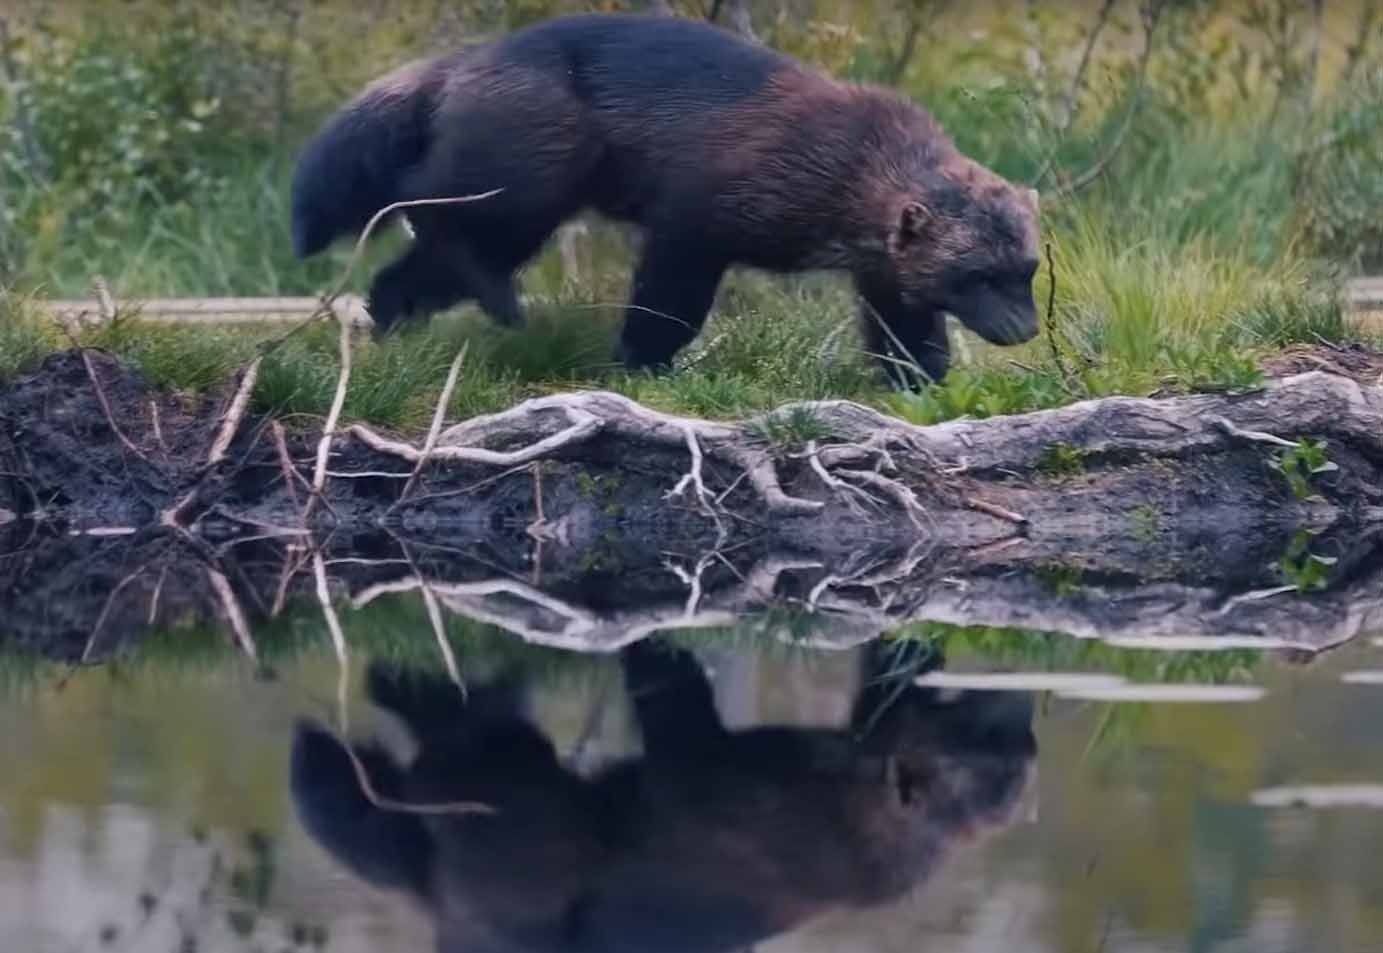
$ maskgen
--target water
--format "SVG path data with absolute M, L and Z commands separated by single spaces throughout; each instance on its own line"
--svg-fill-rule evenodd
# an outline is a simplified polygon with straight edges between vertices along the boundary
M 0 699 L 0 951 L 381 951 L 578 950 L 978 953 L 982 951 L 1383 951 L 1383 648 L 1365 636 L 1324 654 L 1172 642 L 1173 651 L 1014 631 L 915 626 L 881 643 L 851 636 L 824 648 L 766 636 L 763 621 L 649 635 L 621 653 L 546 647 L 448 612 L 446 654 L 437 643 L 423 596 L 411 591 L 341 614 L 343 657 L 310 602 L 246 633 L 184 626 L 99 665 L 73 667 L 6 656 Z M 381 808 L 362 796 L 357 768 L 334 739 L 342 734 L 393 753 L 356 756 Z M 528 722 L 512 707 L 504 676 L 525 687 Z

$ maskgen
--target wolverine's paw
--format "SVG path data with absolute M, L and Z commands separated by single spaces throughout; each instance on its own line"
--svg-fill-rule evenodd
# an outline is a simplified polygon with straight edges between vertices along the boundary
M 657 359 L 641 353 L 626 342 L 622 341 L 616 346 L 614 357 L 617 362 L 627 370 L 634 373 L 643 372 L 658 376 L 666 375 L 672 371 L 672 363 L 670 359 Z

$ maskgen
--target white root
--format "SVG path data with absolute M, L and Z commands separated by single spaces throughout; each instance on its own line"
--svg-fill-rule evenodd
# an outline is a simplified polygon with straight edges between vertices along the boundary
M 342 748 L 352 765 L 361 792 L 374 807 L 386 811 L 427 815 L 450 815 L 497 814 L 495 807 L 484 803 L 467 801 L 434 803 L 401 801 L 381 795 L 374 786 L 365 765 L 348 743 L 343 743 Z M 318 601 L 331 637 L 338 663 L 337 704 L 337 718 L 340 735 L 343 739 L 349 736 L 348 700 L 349 677 L 349 656 L 343 631 L 335 608 L 331 601 L 324 559 L 319 552 L 313 555 L 313 567 Z
M 705 485 L 702 468 L 705 456 L 719 457 L 738 466 L 773 512 L 806 514 L 820 512 L 825 503 L 793 496 L 782 490 L 772 455 L 743 441 L 739 427 L 675 416 L 648 409 L 625 397 L 608 392 L 589 392 L 531 399 L 505 412 L 479 416 L 451 427 L 442 435 L 427 457 L 434 460 L 510 467 L 529 463 L 590 440 L 602 433 L 664 445 L 685 447 L 694 459 L 689 473 L 670 491 L 673 497 L 692 487 L 710 513 L 718 503 Z M 416 464 L 425 453 L 409 443 L 390 439 L 358 424 L 350 432 L 373 450 L 397 456 Z M 565 428 L 536 440 L 531 438 L 554 416 L 566 421 Z M 489 441 L 530 440 L 515 450 L 494 450 L 481 445 Z

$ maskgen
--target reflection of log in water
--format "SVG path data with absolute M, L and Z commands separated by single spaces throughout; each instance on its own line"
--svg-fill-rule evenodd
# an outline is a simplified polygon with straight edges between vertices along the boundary
M 849 643 L 911 619 L 1034 627 L 1083 635 L 1267 635 L 1315 650 L 1383 626 L 1383 390 L 1325 373 L 1299 374 L 1249 395 L 1100 400 L 1022 416 L 914 428 L 848 402 L 804 403 L 736 426 L 670 417 L 604 392 L 544 398 L 450 428 L 427 455 L 359 428 L 333 441 L 320 504 L 307 511 L 318 439 L 254 419 L 235 420 L 225 444 L 228 399 L 192 411 L 100 354 L 61 353 L 0 396 L 0 511 L 9 511 L 0 574 L 9 637 L 63 656 L 100 657 L 148 623 L 189 614 L 242 615 L 249 629 L 309 585 L 308 553 L 322 552 L 330 579 L 361 605 L 383 590 L 416 589 L 459 614 L 495 623 L 541 644 L 609 650 L 670 626 L 718 625 L 759 613 L 799 635 Z M 1330 468 L 1289 482 L 1281 468 L 1298 438 L 1324 439 Z
M 1028 697 L 968 692 L 956 698 L 913 686 L 895 695 L 881 678 L 885 653 L 865 651 L 860 691 L 846 725 L 813 729 L 772 726 L 728 731 L 714 705 L 708 680 L 689 652 L 641 641 L 620 652 L 625 692 L 640 733 L 642 752 L 585 777 L 561 764 L 548 738 L 522 714 L 520 686 L 505 678 L 474 686 L 466 699 L 444 680 L 403 678 L 375 665 L 366 680 L 372 702 L 399 715 L 418 744 L 418 754 L 405 766 L 371 745 L 350 749 L 316 724 L 303 723 L 295 736 L 292 770 L 293 804 L 305 828 L 340 864 L 367 882 L 412 894 L 434 920 L 439 951 L 620 950 L 728 953 L 790 930 L 830 910 L 884 904 L 925 883 L 946 857 L 1013 821 L 1029 788 L 1036 750 Z M 372 773 L 398 803 L 484 800 L 496 809 L 490 815 L 429 815 L 377 808 L 358 786 L 352 757 L 369 761 Z

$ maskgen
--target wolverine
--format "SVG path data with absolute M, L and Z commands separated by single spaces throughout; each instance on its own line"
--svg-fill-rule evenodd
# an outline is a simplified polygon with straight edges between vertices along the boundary
M 409 207 L 405 217 L 414 238 L 405 252 L 373 277 L 366 304 L 379 330 L 471 300 L 503 326 L 523 324 L 514 273 L 536 256 L 559 225 L 587 211 L 630 226 L 642 237 L 616 357 L 628 368 L 661 371 L 700 332 L 726 270 L 740 266 L 778 274 L 825 270 L 848 273 L 862 302 L 860 316 L 865 345 L 899 387 L 943 378 L 949 365 L 947 313 L 989 342 L 1006 346 L 1030 340 L 1038 329 L 1031 283 L 1038 265 L 1037 196 L 962 154 L 928 111 L 892 90 L 834 80 L 781 53 L 712 25 L 669 16 L 585 14 L 551 18 L 490 41 L 401 66 L 368 86 L 308 141 L 295 168 L 291 204 L 293 245 L 300 259 L 320 252 L 342 235 L 358 234 L 378 211 L 396 202 L 500 192 L 478 202 Z

